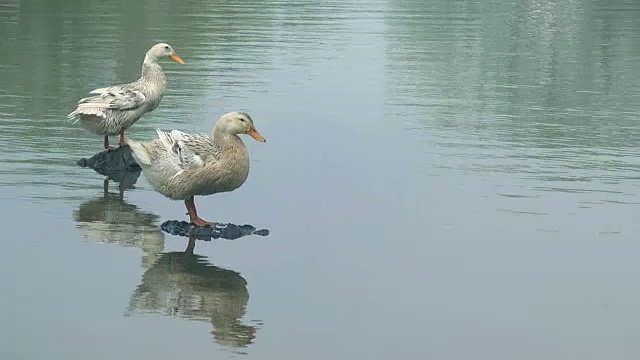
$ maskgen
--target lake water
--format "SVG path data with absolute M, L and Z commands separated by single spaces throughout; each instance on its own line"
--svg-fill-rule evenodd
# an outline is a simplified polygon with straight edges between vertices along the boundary
M 640 260 L 640 221 L 636 218 L 640 202 L 640 3 L 636 1 L 549 0 L 503 2 L 471 0 L 255 1 L 145 0 L 133 2 L 4 0 L 0 5 L 0 186 L 2 238 L 0 254 L 0 359 L 154 359 L 239 357 L 249 359 L 637 359 L 640 355 Z M 145 51 L 158 40 L 171 44 L 186 63 L 162 62 L 169 81 L 162 104 L 126 132 L 134 139 L 152 139 L 155 127 L 208 133 L 221 113 L 247 110 L 268 142 L 260 144 L 245 136 L 252 160 L 249 179 L 238 191 L 195 199 L 203 218 L 270 230 L 268 236 L 251 235 L 234 240 L 192 241 L 160 231 L 162 221 L 187 219 L 183 203 L 156 194 L 143 176 L 120 197 L 117 183 L 110 182 L 105 194 L 104 177 L 75 163 L 102 150 L 102 140 L 66 120 L 77 100 L 95 88 L 136 79 Z

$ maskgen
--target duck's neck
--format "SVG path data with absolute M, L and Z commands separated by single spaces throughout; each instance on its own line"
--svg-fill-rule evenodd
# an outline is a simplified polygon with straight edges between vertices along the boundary
M 166 83 L 166 79 L 163 71 L 161 67 L 157 62 L 153 60 L 146 56 L 142 66 L 141 76 L 140 81 L 151 87 L 157 87 L 161 89 L 165 87 Z
M 223 152 L 228 152 L 237 154 L 246 158 L 247 152 L 245 144 L 239 136 L 225 133 L 216 128 L 213 132 L 213 141 L 216 146 Z

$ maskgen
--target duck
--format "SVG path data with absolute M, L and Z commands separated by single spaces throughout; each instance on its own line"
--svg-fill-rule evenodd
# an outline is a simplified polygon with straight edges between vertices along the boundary
M 194 200 L 195 196 L 203 196 L 232 191 L 242 186 L 248 177 L 250 167 L 248 150 L 239 135 L 245 134 L 260 142 L 267 141 L 258 131 L 251 116 L 244 112 L 228 112 L 219 117 L 214 126 L 211 135 L 186 133 L 178 130 L 164 131 L 156 128 L 157 138 L 147 142 L 139 141 L 126 137 L 126 144 L 130 147 L 132 155 L 141 168 L 145 177 L 154 190 L 172 200 L 183 200 L 191 223 L 200 226 L 215 226 L 217 222 L 206 221 L 199 217 Z
M 157 43 L 148 50 L 143 61 L 140 78 L 133 82 L 95 89 L 89 92 L 92 96 L 83 98 L 78 101 L 76 109 L 67 116 L 70 120 L 75 119 L 74 124 L 79 121 L 82 127 L 89 132 L 104 136 L 104 148 L 113 151 L 115 147 L 110 146 L 108 137 L 120 134 L 119 145 L 123 146 L 125 142 L 124 131 L 131 126 L 145 114 L 154 110 L 159 105 L 166 87 L 166 80 L 165 75 L 159 63 L 160 59 L 167 58 L 180 64 L 185 64 L 168 43 Z

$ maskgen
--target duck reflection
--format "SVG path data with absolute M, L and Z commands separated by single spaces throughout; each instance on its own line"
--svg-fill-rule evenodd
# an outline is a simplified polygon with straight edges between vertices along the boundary
M 144 272 L 140 284 L 133 293 L 131 297 L 128 313 L 150 313 L 181 317 L 185 319 L 211 322 L 213 329 L 211 333 L 216 343 L 229 348 L 242 348 L 252 343 L 258 327 L 251 325 L 243 324 L 240 320 L 245 314 L 249 296 L 246 280 L 237 272 L 212 265 L 205 256 L 194 254 L 196 238 L 191 236 L 185 252 L 168 252 L 160 254 L 154 264 Z
M 142 266 L 144 271 L 141 283 L 132 294 L 126 314 L 149 313 L 176 316 L 190 320 L 211 322 L 212 326 L 211 334 L 215 342 L 224 347 L 237 350 L 252 343 L 260 323 L 244 324 L 240 321 L 245 314 L 249 298 L 246 280 L 237 272 L 212 265 L 205 256 L 193 254 L 197 239 L 209 241 L 220 238 L 232 240 L 248 235 L 268 236 L 268 229 L 257 230 L 251 225 L 222 224 L 213 228 L 196 228 L 185 222 L 170 220 L 158 225 L 159 216 L 142 210 L 124 200 L 124 191 L 133 188 L 141 172 L 123 164 L 117 157 L 127 153 L 113 154 L 106 152 L 84 161 L 83 165 L 90 164 L 94 170 L 107 177 L 103 184 L 103 194 L 80 205 L 74 212 L 73 216 L 79 230 L 84 238 L 109 243 L 116 243 L 122 246 L 134 246 L 143 249 Z M 163 230 L 171 234 L 186 236 L 189 240 L 186 250 L 181 252 L 164 252 L 165 242 Z M 118 184 L 118 193 L 109 191 L 110 179 Z M 105 169 L 104 163 L 109 165 L 112 169 Z
M 137 247 L 143 250 L 142 263 L 143 270 L 147 268 L 156 261 L 157 257 L 164 249 L 165 241 L 164 236 L 157 223 L 160 216 L 140 210 L 137 206 L 127 203 L 123 198 L 124 191 L 134 185 L 137 178 L 135 172 L 128 172 L 115 179 L 118 184 L 118 193 L 109 193 L 109 178 L 104 180 L 102 195 L 82 203 L 73 213 L 73 217 L 83 238 L 106 243 L 115 243 L 127 247 Z

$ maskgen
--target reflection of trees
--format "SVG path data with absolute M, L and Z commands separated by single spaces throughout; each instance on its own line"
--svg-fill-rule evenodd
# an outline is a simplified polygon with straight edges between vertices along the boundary
M 105 190 L 103 195 L 87 201 L 79 206 L 73 213 L 77 228 L 84 238 L 107 243 L 115 243 L 127 247 L 137 247 L 143 250 L 142 267 L 146 269 L 155 261 L 164 248 L 164 235 L 160 230 L 157 223 L 159 217 L 155 214 L 142 211 L 136 206 L 129 204 L 123 200 L 121 193 L 109 193 L 107 185 L 109 180 L 105 180 Z
M 635 146 L 640 145 L 638 136 L 628 130 L 635 121 L 633 113 L 638 113 L 638 103 L 630 99 L 640 78 L 636 59 L 640 54 L 640 47 L 632 45 L 640 34 L 640 23 L 636 20 L 640 4 L 625 2 L 586 2 L 579 1 L 551 2 L 546 0 L 510 2 L 389 0 L 389 10 L 385 17 L 391 101 L 413 109 L 419 117 L 438 127 L 453 127 L 477 136 L 511 141 L 528 146 L 554 147 Z
M 141 282 L 132 295 L 128 313 L 147 312 L 175 316 L 191 320 L 211 322 L 213 329 L 211 333 L 216 342 L 223 346 L 234 348 L 248 346 L 255 337 L 256 326 L 242 324 L 240 320 L 245 314 L 249 296 L 246 280 L 237 272 L 214 266 L 208 262 L 207 257 L 193 254 L 196 239 L 191 238 L 186 252 L 170 252 L 160 254 L 157 260 L 144 274 Z

